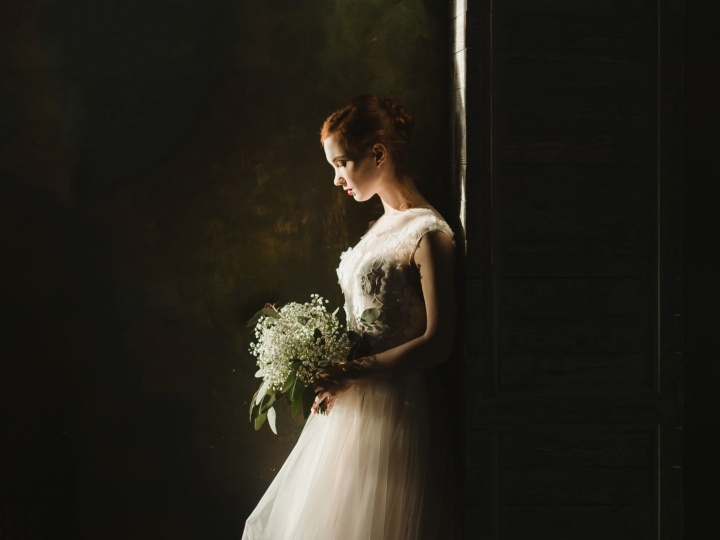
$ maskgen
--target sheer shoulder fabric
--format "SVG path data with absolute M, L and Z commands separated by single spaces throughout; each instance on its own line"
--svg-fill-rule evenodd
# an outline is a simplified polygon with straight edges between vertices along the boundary
M 432 207 L 418 207 L 394 215 L 381 217 L 361 239 L 356 246 L 345 251 L 341 256 L 341 261 L 337 271 L 339 282 L 345 296 L 345 308 L 349 328 L 365 336 L 378 351 L 392 347 L 421 335 L 425 330 L 426 318 L 419 273 L 411 260 L 423 236 L 431 231 L 441 231 L 453 238 L 453 231 Z

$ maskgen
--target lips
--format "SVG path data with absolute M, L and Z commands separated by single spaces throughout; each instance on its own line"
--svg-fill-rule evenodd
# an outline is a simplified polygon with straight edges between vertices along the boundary
M 351 196 L 355 193 L 353 193 L 353 190 L 354 189 L 350 188 L 346 190 L 346 193 L 350 196 Z

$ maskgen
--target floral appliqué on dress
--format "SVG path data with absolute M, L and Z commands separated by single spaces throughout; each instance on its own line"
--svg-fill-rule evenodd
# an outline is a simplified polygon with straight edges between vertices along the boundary
M 426 317 L 419 271 L 413 262 L 413 256 L 423 236 L 429 232 L 439 230 L 453 238 L 453 232 L 435 210 L 429 207 L 417 207 L 395 214 L 385 215 L 376 221 L 356 245 L 342 253 L 337 271 L 338 279 L 346 298 L 345 309 L 349 328 L 365 336 L 372 348 L 378 352 L 420 336 L 425 331 Z M 373 308 L 379 310 L 379 316 L 364 320 L 362 314 Z

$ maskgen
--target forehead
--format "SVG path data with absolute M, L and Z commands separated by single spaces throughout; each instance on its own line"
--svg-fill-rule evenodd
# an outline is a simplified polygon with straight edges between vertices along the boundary
M 344 155 L 345 153 L 344 149 L 339 144 L 335 135 L 331 135 L 324 140 L 323 145 L 327 160 L 332 163 L 336 159 Z

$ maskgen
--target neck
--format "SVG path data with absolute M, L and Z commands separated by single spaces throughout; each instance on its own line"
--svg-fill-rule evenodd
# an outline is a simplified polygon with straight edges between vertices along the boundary
M 425 206 L 429 204 L 416 187 L 412 179 L 408 177 L 402 178 L 394 177 L 393 179 L 385 183 L 385 189 L 377 192 L 382 202 L 385 214 L 394 214 L 402 212 L 412 207 Z

